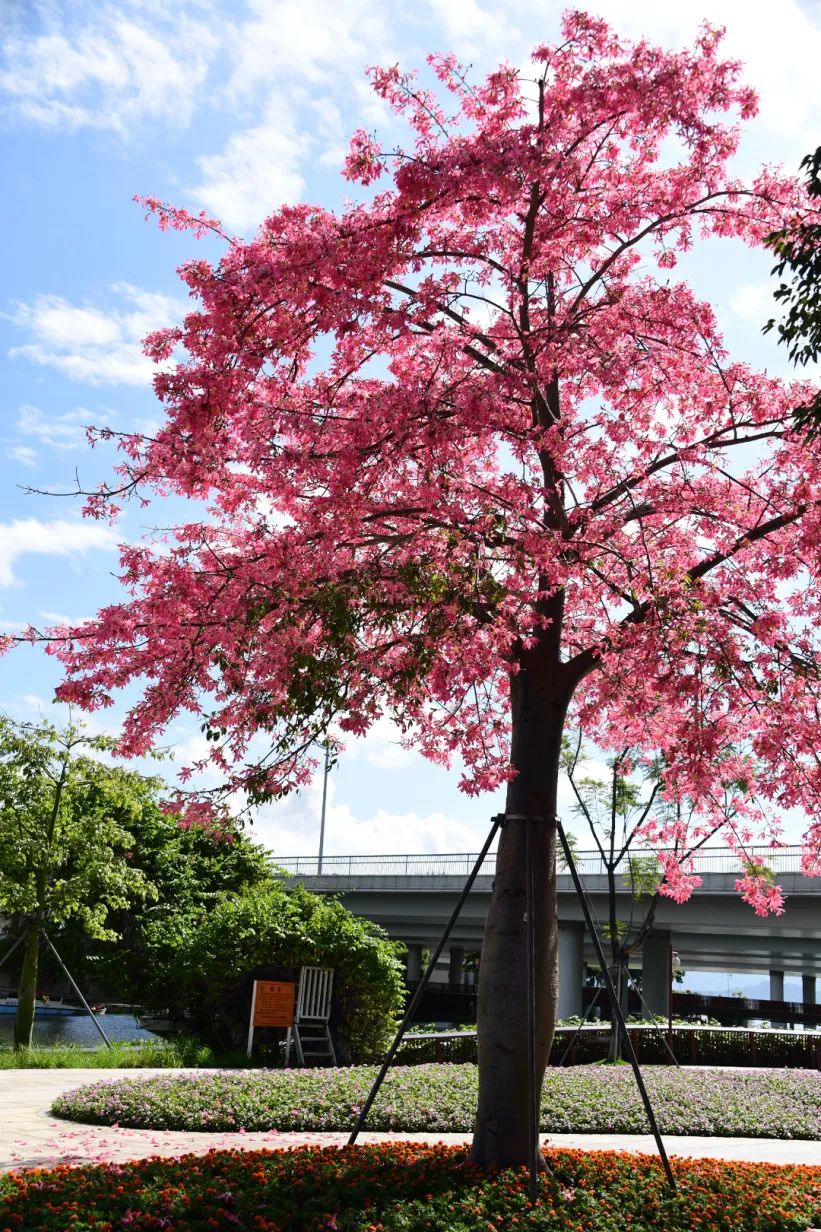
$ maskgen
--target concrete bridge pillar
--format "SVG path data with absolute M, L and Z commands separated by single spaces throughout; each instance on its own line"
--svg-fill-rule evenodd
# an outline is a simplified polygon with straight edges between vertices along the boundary
M 406 959 L 406 978 L 409 983 L 417 982 L 421 979 L 422 971 L 422 946 L 418 944 L 409 944 Z
M 584 929 L 582 925 L 571 923 L 559 923 L 558 934 L 558 958 L 559 974 L 558 1015 L 559 1019 L 583 1015 L 582 992 L 584 978 L 583 947 Z
M 453 989 L 457 989 L 462 987 L 464 976 L 464 967 L 465 951 L 463 947 L 451 946 L 449 952 L 449 987 Z
M 769 986 L 770 1000 L 777 1001 L 784 1001 L 784 972 L 781 970 L 771 970 L 769 973 Z M 785 1021 L 772 1019 L 771 1024 L 772 1027 L 785 1027 L 788 1025 Z
M 642 995 L 651 1014 L 667 1016 L 670 1002 L 670 957 L 671 935 L 669 931 L 652 929 L 642 947 Z
M 808 1005 L 814 1005 L 817 1003 L 816 998 L 816 976 L 804 974 L 802 977 L 802 1001 Z

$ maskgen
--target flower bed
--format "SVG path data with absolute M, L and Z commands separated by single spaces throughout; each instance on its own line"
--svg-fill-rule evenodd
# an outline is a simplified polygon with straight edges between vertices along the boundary
M 530 1206 L 524 1169 L 485 1176 L 468 1164 L 463 1150 L 394 1143 L 390 1146 L 261 1153 L 221 1152 L 169 1161 L 154 1159 L 132 1164 L 37 1171 L 0 1177 L 0 1232 L 116 1232 L 247 1230 L 266 1232 L 449 1232 L 662 1232 L 804 1232 L 821 1221 L 821 1168 L 722 1163 L 708 1160 L 673 1161 L 678 1187 L 675 1196 L 666 1189 L 659 1163 L 653 1157 L 559 1151 L 547 1153 L 552 1176 L 541 1180 L 538 1204 Z
M 259 1130 L 343 1130 L 351 1127 L 376 1074 L 370 1066 L 344 1069 L 238 1072 L 226 1071 L 161 1075 L 149 1079 L 131 1078 L 90 1084 L 59 1097 L 52 1106 L 56 1115 L 85 1122 L 144 1128 L 204 1131 Z M 821 1081 L 815 1071 L 711 1071 L 655 1067 L 644 1075 L 663 1133 L 674 1134 L 821 1139 Z M 404 1067 L 390 1071 L 367 1120 L 368 1129 L 434 1132 L 467 1132 L 472 1128 L 477 1098 L 477 1068 L 445 1064 Z M 543 1132 L 647 1133 L 647 1122 L 629 1067 L 596 1067 L 547 1071 L 543 1095 L 541 1123 Z

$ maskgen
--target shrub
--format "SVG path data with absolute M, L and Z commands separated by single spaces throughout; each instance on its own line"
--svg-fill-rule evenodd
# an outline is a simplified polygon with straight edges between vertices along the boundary
M 175 953 L 171 973 L 179 1006 L 188 1009 L 194 1028 L 224 1047 L 237 1045 L 247 1032 L 253 973 L 272 967 L 324 966 L 335 970 L 335 1018 L 343 1058 L 356 1061 L 370 1059 L 388 1044 L 404 1000 L 403 964 L 398 957 L 405 947 L 390 941 L 379 927 L 349 912 L 337 899 L 311 894 L 300 885 L 289 889 L 278 881 L 237 894 L 220 896 L 208 914 L 185 936 Z

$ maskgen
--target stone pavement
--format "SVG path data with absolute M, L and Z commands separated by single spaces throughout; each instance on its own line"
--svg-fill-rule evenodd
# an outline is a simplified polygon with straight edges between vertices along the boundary
M 169 1070 L 114 1070 L 69 1069 L 63 1070 L 0 1070 L 0 1171 L 67 1164 L 121 1162 L 153 1155 L 174 1156 L 217 1149 L 268 1150 L 306 1144 L 341 1146 L 348 1136 L 341 1132 L 305 1133 L 255 1132 L 199 1133 L 86 1126 L 52 1117 L 48 1111 L 55 1096 L 80 1085 L 124 1077 L 149 1077 Z M 821 1164 L 821 1142 L 731 1138 L 664 1136 L 668 1155 L 780 1163 Z M 543 1136 L 542 1146 L 657 1153 L 650 1135 L 560 1135 Z M 469 1134 L 362 1133 L 360 1142 L 380 1142 L 399 1140 L 458 1143 L 469 1142 Z

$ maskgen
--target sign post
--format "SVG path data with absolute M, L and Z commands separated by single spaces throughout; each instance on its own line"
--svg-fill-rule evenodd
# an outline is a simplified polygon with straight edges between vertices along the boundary
M 246 1056 L 251 1057 L 255 1027 L 283 1027 L 288 1029 L 289 1035 L 294 1022 L 295 994 L 295 983 L 265 980 L 254 980 Z

